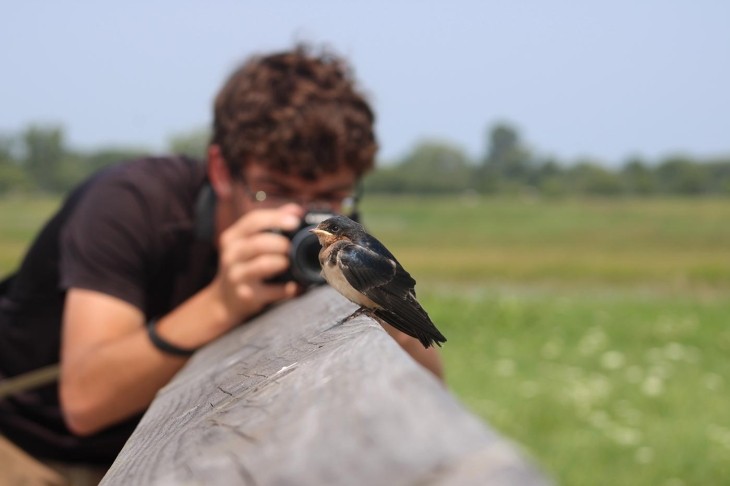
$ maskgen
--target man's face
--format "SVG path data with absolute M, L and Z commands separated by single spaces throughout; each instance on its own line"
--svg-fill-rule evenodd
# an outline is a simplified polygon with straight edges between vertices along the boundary
M 234 180 L 234 197 L 236 205 L 241 214 L 259 208 L 275 208 L 291 202 L 297 203 L 307 210 L 320 210 L 349 215 L 355 207 L 350 207 L 350 198 L 354 198 L 356 189 L 357 177 L 353 171 L 347 168 L 341 168 L 336 172 L 322 175 L 314 180 L 307 180 L 297 176 L 273 171 L 260 164 L 249 163 L 243 171 L 243 178 Z

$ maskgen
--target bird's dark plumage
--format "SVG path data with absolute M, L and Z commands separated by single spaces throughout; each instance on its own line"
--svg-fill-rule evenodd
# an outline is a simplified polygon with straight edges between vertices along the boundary
M 320 253 L 320 262 L 322 266 L 322 274 L 329 284 L 350 300 L 366 309 L 370 314 L 397 329 L 419 340 L 426 348 L 435 343 L 439 345 L 447 340 L 437 329 L 426 312 L 417 301 L 414 289 L 416 282 L 384 245 L 374 237 L 368 234 L 360 224 L 344 216 L 336 216 L 323 221 L 313 230 L 323 247 Z

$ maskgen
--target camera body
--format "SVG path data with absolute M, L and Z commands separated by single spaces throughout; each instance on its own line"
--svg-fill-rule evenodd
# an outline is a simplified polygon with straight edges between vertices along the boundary
M 306 287 L 323 284 L 325 281 L 321 275 L 321 267 L 318 256 L 321 249 L 317 236 L 309 231 L 321 222 L 336 215 L 335 213 L 318 211 L 309 211 L 303 217 L 300 227 L 290 232 L 276 231 L 291 240 L 291 246 L 289 254 L 290 266 L 288 270 L 272 278 L 268 282 L 277 283 L 294 281 Z

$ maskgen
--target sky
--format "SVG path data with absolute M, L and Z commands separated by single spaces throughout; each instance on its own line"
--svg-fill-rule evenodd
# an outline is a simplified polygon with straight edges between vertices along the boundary
M 130 0 L 123 2 L 27 0 L 3 3 L 0 33 L 0 133 L 18 133 L 30 124 L 63 124 L 68 143 L 78 149 L 92 149 L 107 146 L 136 146 L 162 152 L 171 136 L 210 124 L 212 99 L 232 69 L 249 56 L 288 48 L 300 41 L 328 46 L 351 61 L 357 78 L 375 108 L 381 161 L 386 163 L 404 156 L 419 142 L 433 139 L 456 145 L 475 158 L 485 151 L 487 130 L 496 123 L 508 123 L 517 128 L 524 142 L 536 153 L 569 162 L 585 156 L 612 166 L 636 155 L 653 161 L 674 154 L 708 157 L 730 155 L 730 1 L 619 0 L 596 2 L 560 1 L 375 0 L 359 1 Z

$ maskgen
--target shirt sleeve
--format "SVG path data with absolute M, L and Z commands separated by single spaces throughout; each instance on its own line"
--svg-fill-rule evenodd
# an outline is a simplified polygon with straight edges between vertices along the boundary
M 144 312 L 146 306 L 145 291 L 149 279 L 150 267 L 156 252 L 152 218 L 151 202 L 132 181 L 119 177 L 110 177 L 101 180 L 91 187 L 70 217 L 66 226 L 62 231 L 60 241 L 60 285 L 62 289 L 79 288 L 101 292 L 128 302 Z

